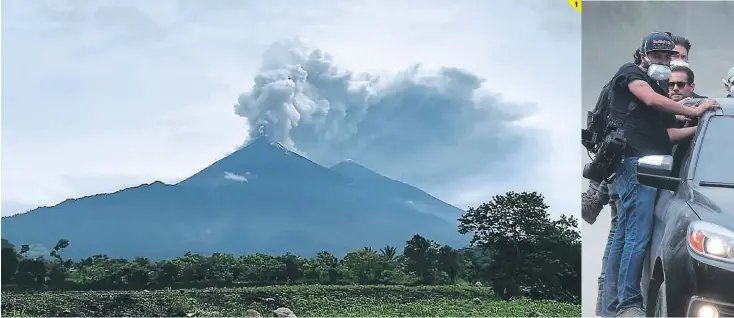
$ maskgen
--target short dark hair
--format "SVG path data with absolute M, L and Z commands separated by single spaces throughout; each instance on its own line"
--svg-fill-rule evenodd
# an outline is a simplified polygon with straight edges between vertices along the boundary
M 685 72 L 687 75 L 687 80 L 688 84 L 690 84 L 694 83 L 694 72 L 688 67 L 680 65 L 675 65 L 677 66 L 672 67 L 671 72 Z
M 684 37 L 682 36 L 674 35 L 673 34 L 672 39 L 675 45 L 681 45 L 685 48 L 688 53 L 690 53 L 691 45 L 690 41 Z

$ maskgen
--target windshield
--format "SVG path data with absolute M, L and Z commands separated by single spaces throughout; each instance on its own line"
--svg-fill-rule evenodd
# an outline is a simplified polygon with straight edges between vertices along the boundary
M 711 118 L 703 137 L 696 168 L 695 169 L 695 179 L 699 182 L 703 181 L 708 182 L 734 184 L 734 143 L 732 143 L 732 136 L 734 136 L 734 117 L 728 116 L 716 116 Z

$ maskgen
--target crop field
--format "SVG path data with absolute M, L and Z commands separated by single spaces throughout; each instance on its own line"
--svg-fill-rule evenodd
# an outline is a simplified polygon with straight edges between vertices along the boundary
M 566 316 L 580 316 L 580 305 L 545 301 L 520 300 L 506 301 L 494 300 L 490 288 L 467 286 L 434 286 L 416 287 L 394 286 L 333 286 L 303 285 L 248 288 L 225 288 L 143 291 L 114 291 L 64 292 L 2 293 L 2 316 L 145 316 L 245 316 L 248 309 L 256 310 L 264 316 L 271 316 L 274 309 L 284 307 L 291 309 L 298 316 L 304 317 L 347 316 L 353 317 L 398 316 L 450 316 L 454 317 L 481 316 Z

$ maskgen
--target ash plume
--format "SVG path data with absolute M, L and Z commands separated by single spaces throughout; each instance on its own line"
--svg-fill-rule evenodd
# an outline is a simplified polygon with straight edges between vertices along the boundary
M 419 65 L 410 66 L 393 76 L 378 76 L 366 73 L 357 73 L 338 67 L 331 56 L 322 50 L 310 48 L 298 41 L 276 42 L 265 52 L 263 64 L 250 90 L 241 94 L 235 107 L 235 114 L 246 118 L 252 128 L 250 134 L 255 135 L 262 131 L 271 139 L 320 163 L 328 166 L 346 158 L 350 158 L 388 175 L 419 184 L 429 182 L 439 182 L 490 169 L 493 162 L 506 158 L 517 145 L 528 141 L 527 135 L 517 131 L 509 124 L 523 118 L 529 110 L 519 105 L 502 101 L 499 97 L 481 89 L 482 79 L 467 71 L 447 66 L 432 72 Z

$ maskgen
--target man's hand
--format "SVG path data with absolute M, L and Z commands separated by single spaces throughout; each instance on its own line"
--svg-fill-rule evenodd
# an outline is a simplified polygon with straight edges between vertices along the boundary
M 683 123 L 685 123 L 691 120 L 687 117 L 682 115 L 675 115 L 676 118 L 678 122 Z
M 704 114 L 707 110 L 720 108 L 720 104 L 716 101 L 714 100 L 707 100 L 703 102 L 694 107 L 694 111 L 696 115 L 696 117 L 699 117 Z
M 690 121 L 691 120 L 690 118 L 683 115 L 675 115 L 677 121 L 681 123 L 681 124 L 685 124 L 685 123 Z M 685 106 L 696 106 L 694 105 L 686 105 L 686 102 L 690 101 L 693 98 L 689 97 L 687 97 L 677 102 Z

